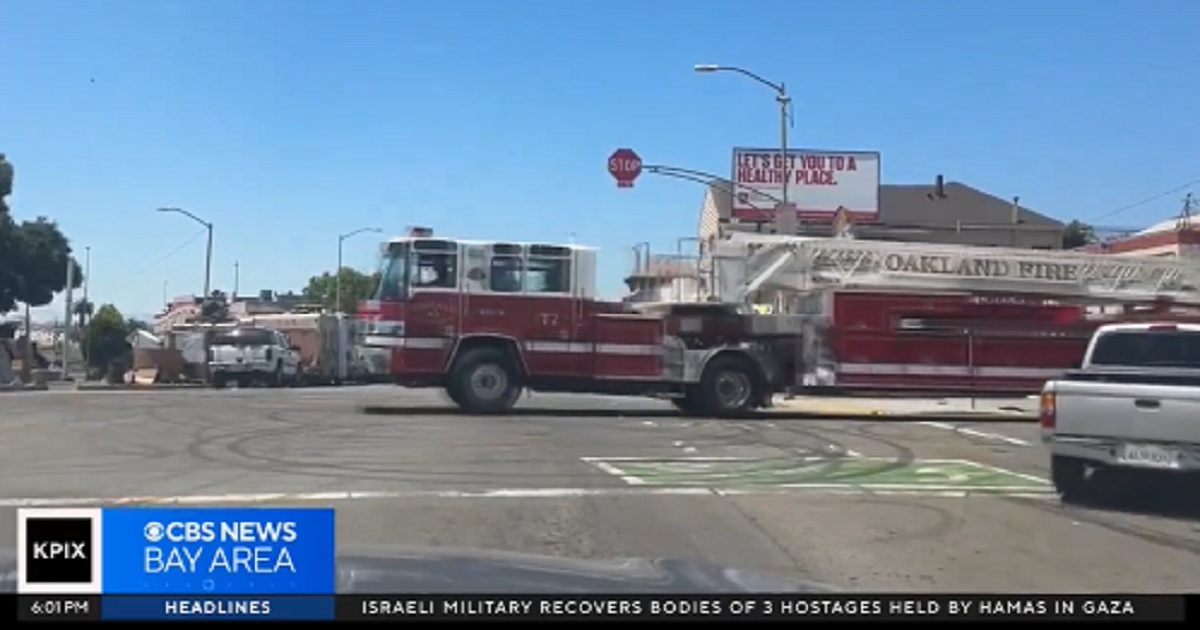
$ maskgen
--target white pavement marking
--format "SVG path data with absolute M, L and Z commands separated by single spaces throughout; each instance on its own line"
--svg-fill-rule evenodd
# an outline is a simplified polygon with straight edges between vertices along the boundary
M 1000 434 L 980 431 L 968 428 L 940 422 L 932 421 L 923 421 L 918 423 L 923 426 L 954 432 L 981 438 L 1002 441 L 1011 444 L 1022 446 L 1032 446 L 1032 443 L 1021 439 Z
M 1017 477 L 1043 484 L 1052 484 L 1049 480 L 1038 476 L 1019 472 L 988 464 L 967 460 L 946 460 L 989 470 L 993 472 Z
M 642 485 L 646 482 L 640 478 L 635 476 L 629 475 L 623 470 L 604 461 L 596 460 L 589 460 L 585 457 L 584 461 L 609 474 L 620 478 L 630 485 Z
M 994 496 L 1038 498 L 1052 497 L 1053 493 L 1019 486 L 985 488 L 950 486 L 908 486 L 900 484 L 854 486 L 843 484 L 799 484 L 795 485 L 730 488 L 714 488 L 695 486 L 677 486 L 590 488 L 525 488 L 482 490 L 345 491 L 341 492 L 244 494 L 193 496 L 155 496 L 112 498 L 0 498 L 0 508 L 90 506 L 242 504 L 273 502 L 291 503 L 381 499 L 540 499 L 639 496 L 737 496 L 784 495 L 810 492 L 857 495 L 868 494 L 958 498 L 972 496 Z

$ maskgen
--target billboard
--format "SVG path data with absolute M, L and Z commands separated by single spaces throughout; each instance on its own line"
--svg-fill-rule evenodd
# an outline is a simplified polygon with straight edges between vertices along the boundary
M 784 172 L 788 177 L 787 194 L 789 203 L 795 206 L 800 219 L 832 221 L 840 209 L 844 208 L 856 222 L 871 222 L 877 219 L 879 208 L 880 156 L 877 152 L 789 149 L 786 169 L 781 149 L 734 148 L 731 183 L 734 191 L 731 218 L 748 221 L 768 221 L 774 219 L 774 208 L 782 201 Z

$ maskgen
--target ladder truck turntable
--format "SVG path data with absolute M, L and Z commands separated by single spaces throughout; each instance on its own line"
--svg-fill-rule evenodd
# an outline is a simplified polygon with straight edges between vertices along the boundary
M 862 391 L 1035 393 L 1046 380 L 1075 366 L 1093 329 L 1103 323 L 1150 318 L 1200 321 L 1200 266 L 1190 260 L 826 238 L 738 235 L 717 242 L 706 259 L 712 296 L 701 302 L 633 303 L 597 300 L 595 283 L 597 250 L 586 246 L 443 238 L 424 227 L 383 243 L 380 287 L 359 309 L 359 349 L 401 386 L 443 388 L 460 409 L 473 413 L 504 413 L 514 406 L 523 390 L 664 397 L 686 414 L 728 417 L 771 406 L 774 394 L 797 387 L 816 392 Z M 783 308 L 762 315 L 753 305 L 772 299 Z

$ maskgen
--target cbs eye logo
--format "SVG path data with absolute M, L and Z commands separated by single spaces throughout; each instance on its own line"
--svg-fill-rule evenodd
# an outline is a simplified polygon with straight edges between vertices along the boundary
M 166 534 L 166 528 L 162 523 L 154 522 L 149 522 L 144 526 L 143 533 L 145 539 L 149 542 L 156 543 L 162 541 Z

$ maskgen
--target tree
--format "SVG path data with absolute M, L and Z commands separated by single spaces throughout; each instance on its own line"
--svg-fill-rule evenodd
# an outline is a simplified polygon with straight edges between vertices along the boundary
M 88 299 L 81 299 L 76 301 L 72 308 L 72 312 L 78 319 L 78 326 L 81 330 L 85 326 L 89 318 L 93 317 L 94 311 L 94 306 Z
M 103 369 L 112 362 L 126 357 L 130 350 L 127 337 L 130 332 L 125 319 L 118 309 L 111 304 L 104 304 L 96 312 L 84 333 L 83 352 L 89 366 Z
M 12 164 L 7 161 L 5 154 L 0 153 L 0 213 L 7 213 L 8 209 L 5 199 L 7 196 L 11 195 L 13 186 L 14 176 L 14 170 Z
M 74 268 L 72 288 L 77 288 L 82 285 L 83 277 L 82 267 L 70 255 L 71 250 L 68 242 L 55 223 L 43 217 L 16 225 L 6 213 L 0 216 L 0 269 L 7 272 L 0 272 L 0 313 L 14 310 L 18 301 L 36 307 L 50 303 L 56 293 L 63 291 L 66 285 L 66 266 L 69 258 Z
M 1094 227 L 1090 225 L 1077 220 L 1072 220 L 1065 228 L 1063 233 L 1062 244 L 1063 249 L 1074 249 L 1098 242 L 1098 238 L 1095 231 Z
M 349 267 L 343 267 L 339 273 L 341 277 L 341 305 L 335 305 L 337 291 L 336 286 L 336 277 L 328 272 L 310 278 L 302 293 L 306 300 L 322 305 L 326 309 L 332 311 L 339 310 L 344 313 L 357 313 L 359 302 L 370 299 L 374 294 L 380 279 L 380 273 L 366 274 Z
M 218 290 L 214 290 L 201 304 L 201 311 L 199 319 L 204 322 L 213 323 L 224 322 L 230 320 L 229 307 L 227 296 L 222 292 Z
M 14 169 L 0 152 L 0 315 L 14 309 L 19 301 L 34 307 L 46 305 L 66 286 L 66 268 L 69 261 L 73 268 L 73 288 L 81 287 L 83 280 L 82 270 L 71 254 L 69 243 L 55 223 L 43 217 L 17 224 L 13 219 L 4 198 L 12 193 Z

